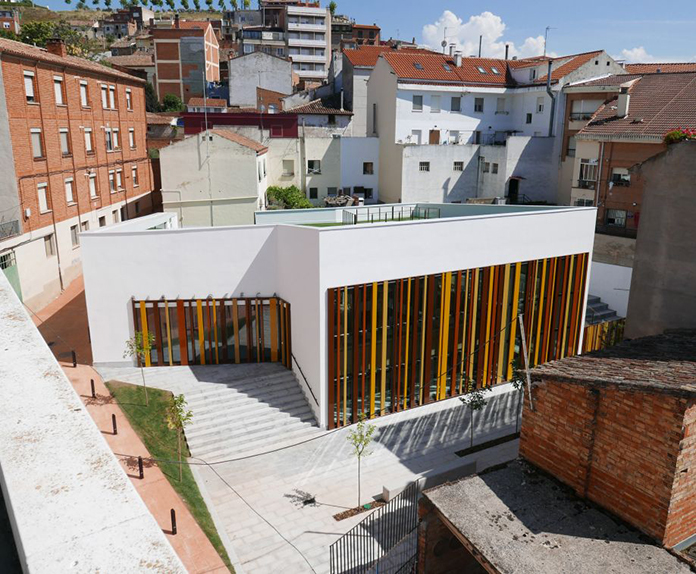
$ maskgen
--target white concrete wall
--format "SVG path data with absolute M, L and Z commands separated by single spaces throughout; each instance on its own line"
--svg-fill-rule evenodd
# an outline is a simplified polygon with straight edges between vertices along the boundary
M 543 137 L 513 136 L 507 139 L 506 152 L 506 174 L 508 179 L 512 176 L 524 177 L 519 184 L 519 191 L 520 197 L 524 194 L 536 201 L 540 200 L 555 204 L 558 185 L 558 159 L 556 147 L 560 137 Z
M 374 137 L 341 137 L 340 142 L 341 171 L 340 182 L 340 188 L 351 187 L 351 193 L 355 192 L 355 187 L 359 186 L 372 189 L 372 199 L 365 199 L 366 203 L 377 203 L 379 196 L 379 139 Z M 364 162 L 371 162 L 373 166 L 373 175 L 363 174 Z
M 626 317 L 633 268 L 603 263 L 594 261 L 592 267 L 590 278 L 589 293 L 599 297 L 612 309 L 621 317 Z
M 351 74 L 344 76 L 344 84 L 347 95 L 345 104 L 347 109 L 353 110 L 353 132 L 355 136 L 361 136 L 372 135 L 367 133 L 367 84 L 372 70 L 359 68 L 355 68 L 349 63 Z M 348 82 L 350 82 L 350 89 Z
M 162 177 L 163 210 L 179 214 L 181 226 L 210 226 L 241 224 L 253 224 L 253 212 L 262 208 L 268 177 L 263 175 L 263 163 L 267 161 L 264 154 L 258 156 L 256 151 L 214 134 L 211 141 L 202 133 L 175 143 L 160 150 L 160 162 Z M 262 175 L 259 179 L 259 166 Z
M 306 137 L 301 140 L 301 145 L 303 161 L 299 167 L 302 171 L 304 182 L 304 188 L 309 199 L 314 205 L 324 206 L 324 199 L 328 194 L 328 187 L 340 187 L 341 175 L 341 138 L 325 137 Z M 310 174 L 307 169 L 309 160 L 320 160 L 321 174 Z M 317 199 L 310 198 L 310 188 L 317 188 Z
M 257 100 L 256 89 L 258 87 L 286 94 L 292 94 L 292 64 L 287 60 L 266 54 L 262 52 L 253 52 L 253 53 L 231 59 L 228 64 L 229 70 L 229 102 L 230 106 L 251 107 L 256 107 Z

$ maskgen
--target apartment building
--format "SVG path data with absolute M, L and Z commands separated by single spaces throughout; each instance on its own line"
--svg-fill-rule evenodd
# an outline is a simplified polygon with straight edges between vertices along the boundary
M 353 24 L 352 31 L 352 38 L 353 42 L 359 45 L 380 45 L 380 38 L 381 28 L 375 24 L 371 25 Z
M 5 168 L 0 183 L 0 266 L 26 304 L 36 310 L 51 301 L 81 273 L 80 233 L 147 213 L 151 208 L 151 172 L 146 147 L 144 81 L 83 59 L 66 55 L 65 47 L 61 41 L 50 42 L 46 50 L 3 39 L 0 43 L 0 162 Z
M 421 201 L 454 202 L 479 197 L 507 197 L 510 202 L 527 201 L 555 201 L 557 192 L 558 160 L 563 115 L 556 111 L 564 106 L 563 86 L 568 83 L 623 71 L 622 67 L 603 51 L 592 52 L 555 58 L 537 58 L 526 60 L 501 60 L 398 50 L 381 53 L 369 78 L 367 92 L 367 135 L 380 137 L 380 161 L 390 169 L 381 169 L 380 191 L 388 201 Z
M 204 83 L 220 81 L 219 43 L 209 21 L 180 21 L 177 14 L 170 27 L 156 27 L 151 30 L 154 48 L 156 81 L 156 94 L 161 101 L 166 94 L 176 95 L 185 103 L 192 97 L 204 97 Z
M 12 32 L 19 35 L 20 29 L 19 11 L 14 10 L 0 9 L 0 29 L 6 31 Z

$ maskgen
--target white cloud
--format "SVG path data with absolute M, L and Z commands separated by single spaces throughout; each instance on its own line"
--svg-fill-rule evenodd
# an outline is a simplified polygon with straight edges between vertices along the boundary
M 623 49 L 619 55 L 614 57 L 615 59 L 624 60 L 629 63 L 645 63 L 654 62 L 657 60 L 652 55 L 648 54 L 644 47 L 641 46 L 630 49 Z
M 463 56 L 478 55 L 479 37 L 483 35 L 482 44 L 482 57 L 503 58 L 505 54 L 505 44 L 509 44 L 509 57 L 516 56 L 520 58 L 543 55 L 544 41 L 544 36 L 529 37 L 518 47 L 512 42 L 504 42 L 503 37 L 506 27 L 501 17 L 488 11 L 472 16 L 465 22 L 451 11 L 445 10 L 438 20 L 432 24 L 424 25 L 422 32 L 422 38 L 424 43 L 434 50 L 441 51 L 441 43 L 444 37 L 449 43 L 456 43 L 456 50 L 462 51 Z M 555 56 L 553 52 L 548 55 Z

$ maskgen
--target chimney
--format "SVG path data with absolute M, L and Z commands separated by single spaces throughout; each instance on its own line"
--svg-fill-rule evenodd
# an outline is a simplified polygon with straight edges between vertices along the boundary
M 509 46 L 507 43 L 505 46 L 505 60 L 508 60 L 509 54 Z
M 65 44 L 62 39 L 58 38 L 52 38 L 47 41 L 46 46 L 46 50 L 50 53 L 57 56 L 62 57 L 66 57 L 67 53 Z
M 452 43 L 449 46 L 449 55 L 451 58 L 454 54 L 454 51 L 455 45 L 456 44 Z
M 623 118 L 627 116 L 629 112 L 630 95 L 628 92 L 628 87 L 621 87 L 620 92 L 618 96 L 617 107 L 617 117 Z
M 179 15 L 177 12 L 174 16 L 174 28 L 179 29 L 180 27 Z
M 458 52 L 455 52 L 455 63 L 456 67 L 461 67 L 462 65 L 462 54 L 460 51 L 456 51 Z

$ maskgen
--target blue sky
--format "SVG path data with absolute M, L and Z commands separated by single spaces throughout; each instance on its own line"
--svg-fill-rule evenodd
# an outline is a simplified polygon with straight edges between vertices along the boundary
M 633 61 L 696 61 L 696 44 L 693 31 L 696 26 L 696 3 L 692 0 L 668 0 L 660 2 L 644 0 L 610 2 L 589 0 L 577 2 L 538 0 L 527 2 L 520 0 L 490 0 L 484 3 L 456 2 L 449 0 L 337 0 L 338 13 L 346 13 L 361 23 L 376 23 L 381 26 L 385 37 L 397 36 L 439 46 L 446 26 L 448 42 L 455 42 L 467 54 L 477 52 L 479 34 L 485 34 L 483 55 L 501 56 L 506 42 L 513 44 L 513 52 L 521 56 L 535 55 L 543 50 L 543 36 L 546 25 L 553 27 L 549 34 L 548 51 L 559 55 L 604 48 L 612 55 Z M 49 0 L 48 5 L 55 10 L 65 8 L 63 0 Z M 321 0 L 323 5 L 328 5 L 327 0 Z

